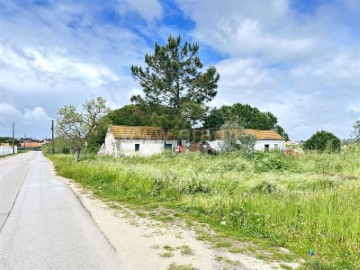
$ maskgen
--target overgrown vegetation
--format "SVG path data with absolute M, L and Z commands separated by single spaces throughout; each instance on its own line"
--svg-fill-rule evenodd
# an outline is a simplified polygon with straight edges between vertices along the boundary
M 94 130 L 99 126 L 101 118 L 108 112 L 104 99 L 100 97 L 87 101 L 82 105 L 82 111 L 78 113 L 74 105 L 65 106 L 58 111 L 58 115 L 56 127 L 56 131 L 57 135 L 65 141 L 69 142 L 69 146 L 75 151 L 75 160 L 79 162 L 80 156 L 80 152 L 86 144 Z
M 241 121 L 241 126 L 246 129 L 251 129 L 268 130 L 273 129 L 281 135 L 287 141 L 289 140 L 289 136 L 285 131 L 278 123 L 277 118 L 270 112 L 262 112 L 257 108 L 246 104 L 235 103 L 230 106 L 225 105 L 219 108 L 212 109 L 204 119 L 203 128 L 217 129 L 221 128 L 225 123 L 230 121 L 233 122 Z
M 303 145 L 304 149 L 309 150 L 314 150 L 320 152 L 329 152 L 331 153 L 340 151 L 341 143 L 340 139 L 333 134 L 327 131 L 322 130 L 317 132 L 310 137 Z
M 220 230 L 230 237 L 239 238 L 245 237 L 276 246 L 286 247 L 307 260 L 303 269 L 360 269 L 360 210 L 360 144 L 350 144 L 342 151 L 335 154 L 328 153 L 306 152 L 299 157 L 287 157 L 279 152 L 262 153 L 256 152 L 249 156 L 236 151 L 217 156 L 211 156 L 193 153 L 188 155 L 176 155 L 170 152 L 146 158 L 118 158 L 87 156 L 77 164 L 69 155 L 56 155 L 52 157 L 59 174 L 73 179 L 92 190 L 98 196 L 115 201 L 136 205 L 138 207 L 164 207 L 176 210 L 178 216 L 182 216 L 210 224 L 213 229 Z M 310 250 L 314 252 L 313 256 L 308 255 Z

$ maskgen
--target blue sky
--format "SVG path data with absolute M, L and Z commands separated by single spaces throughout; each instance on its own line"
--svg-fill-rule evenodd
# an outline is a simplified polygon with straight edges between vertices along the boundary
M 15 122 L 17 137 L 50 137 L 50 120 L 56 118 L 58 109 L 69 104 L 79 106 L 86 100 L 102 95 L 110 108 L 117 108 L 130 103 L 129 99 L 134 94 L 140 93 L 141 89 L 131 76 L 130 65 L 143 65 L 145 54 L 153 51 L 154 42 L 164 43 L 169 35 L 181 35 L 184 40 L 200 43 L 200 57 L 206 66 L 215 65 L 221 76 L 217 96 L 209 105 L 213 107 L 238 102 L 253 105 L 264 111 L 269 111 L 276 115 L 279 122 L 294 140 L 308 139 L 317 130 L 325 129 L 342 138 L 348 138 L 353 124 L 360 115 L 360 0 L 225 0 L 221 1 L 203 0 L 174 0 L 170 1 L 148 0 L 81 0 L 77 1 L 53 0 L 0 0 L 0 136 L 11 136 L 11 123 Z

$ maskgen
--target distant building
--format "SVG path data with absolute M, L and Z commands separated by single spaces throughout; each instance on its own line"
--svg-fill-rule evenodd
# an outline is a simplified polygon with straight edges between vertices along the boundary
M 301 149 L 302 147 L 302 143 L 295 141 L 287 141 L 286 144 L 286 148 L 295 149 Z
M 108 128 L 104 143 L 99 151 L 99 155 L 108 155 L 118 157 L 144 156 L 148 156 L 161 153 L 167 149 L 174 151 L 177 144 L 177 140 L 175 136 L 165 132 L 162 128 L 145 126 L 131 126 L 113 125 Z
M 37 148 L 41 148 L 42 144 L 38 142 L 27 140 L 23 140 L 25 141 L 20 142 L 22 148 L 26 148 L 30 149 Z
M 285 148 L 285 139 L 274 130 L 263 130 L 247 129 L 242 130 L 234 131 L 236 136 L 251 135 L 255 137 L 256 141 L 255 140 L 254 150 L 263 151 L 281 150 L 282 152 Z M 216 131 L 215 136 L 216 140 L 208 142 L 211 147 L 216 151 L 220 151 L 222 141 L 224 137 L 224 131 Z

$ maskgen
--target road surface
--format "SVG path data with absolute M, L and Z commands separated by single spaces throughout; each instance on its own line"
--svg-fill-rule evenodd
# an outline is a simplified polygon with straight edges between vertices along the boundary
M 0 159 L 0 269 L 120 269 L 121 265 L 115 250 L 93 220 L 91 216 L 68 186 L 54 175 L 50 162 L 39 151 L 27 153 Z

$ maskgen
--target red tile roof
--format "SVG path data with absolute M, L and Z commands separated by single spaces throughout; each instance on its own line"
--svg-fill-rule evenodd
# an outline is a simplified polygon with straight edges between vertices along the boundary
M 111 128 L 113 134 L 116 139 L 141 139 L 148 140 L 146 139 L 158 140 L 162 140 L 164 139 L 169 140 L 173 140 L 177 137 L 173 135 L 165 132 L 162 128 L 157 127 L 143 126 L 130 126 L 116 125 L 112 125 Z
M 249 129 L 245 129 L 243 130 L 238 130 L 234 131 L 237 136 L 248 135 L 252 135 L 258 140 L 284 140 L 284 138 L 276 132 L 273 130 L 261 130 Z M 218 131 L 215 133 L 215 137 L 218 139 L 222 139 L 224 136 L 224 131 Z

